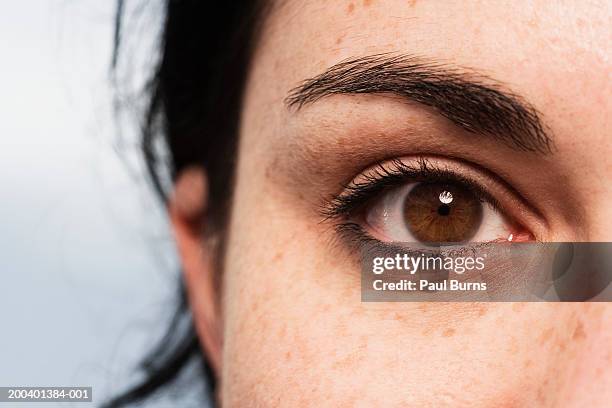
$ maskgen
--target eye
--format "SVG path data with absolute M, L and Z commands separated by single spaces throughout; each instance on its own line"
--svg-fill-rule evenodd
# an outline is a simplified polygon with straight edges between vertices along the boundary
M 535 236 L 518 219 L 533 223 L 535 219 L 529 216 L 528 206 L 501 180 L 474 165 L 451 159 L 418 157 L 411 160 L 398 159 L 380 164 L 365 171 L 346 186 L 343 193 L 332 200 L 326 211 L 327 217 L 341 217 L 345 222 L 339 225 L 341 231 L 357 231 L 366 238 L 389 243 L 396 242 L 429 244 L 454 243 L 509 241 L 531 241 Z
M 397 242 L 442 243 L 453 242 L 485 242 L 512 239 L 516 229 L 490 204 L 482 200 L 472 191 L 471 187 L 459 182 L 426 182 L 408 183 L 410 184 L 389 190 L 365 212 L 365 230 L 380 241 Z

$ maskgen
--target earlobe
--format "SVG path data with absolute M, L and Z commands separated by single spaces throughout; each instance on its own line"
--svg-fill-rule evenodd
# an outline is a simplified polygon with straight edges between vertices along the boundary
M 208 199 L 208 185 L 205 170 L 200 167 L 191 167 L 182 171 L 176 179 L 174 191 L 168 203 L 168 210 L 182 264 L 185 283 L 196 330 L 207 357 L 216 373 L 220 373 L 222 343 L 221 336 L 221 327 L 217 300 L 219 295 L 216 289 L 214 273 L 214 250 L 207 242 L 206 219 Z

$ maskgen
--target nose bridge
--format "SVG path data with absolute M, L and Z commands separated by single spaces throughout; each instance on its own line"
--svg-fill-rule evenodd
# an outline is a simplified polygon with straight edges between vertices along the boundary
M 571 340 L 574 344 L 575 355 L 567 357 L 573 358 L 574 362 L 569 370 L 565 385 L 566 390 L 560 394 L 567 396 L 559 406 L 568 407 L 608 407 L 612 399 L 612 303 L 588 303 L 578 305 L 578 316 L 572 329 Z

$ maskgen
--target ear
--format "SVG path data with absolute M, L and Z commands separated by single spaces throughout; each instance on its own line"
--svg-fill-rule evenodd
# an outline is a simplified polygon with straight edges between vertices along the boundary
M 174 191 L 168 203 L 168 210 L 182 264 L 189 303 L 198 337 L 209 361 L 216 373 L 220 373 L 222 343 L 221 336 L 221 328 L 218 303 L 219 294 L 216 289 L 213 266 L 214 248 L 210 247 L 211 237 L 207 236 L 206 224 L 208 197 L 208 184 L 205 170 L 200 167 L 191 167 L 182 171 L 176 179 Z

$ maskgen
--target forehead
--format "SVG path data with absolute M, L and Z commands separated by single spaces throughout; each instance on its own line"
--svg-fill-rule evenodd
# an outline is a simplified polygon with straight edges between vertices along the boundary
M 576 125 L 576 120 L 588 123 L 603 119 L 600 111 L 609 111 L 611 38 L 610 23 L 610 2 L 532 1 L 493 2 L 475 1 L 396 1 L 392 0 L 336 1 L 307 1 L 287 1 L 276 4 L 268 18 L 255 58 L 249 89 L 258 98 L 258 104 L 280 104 L 289 90 L 302 80 L 316 75 L 344 59 L 385 52 L 406 53 L 477 70 L 505 84 L 534 104 L 561 133 Z

